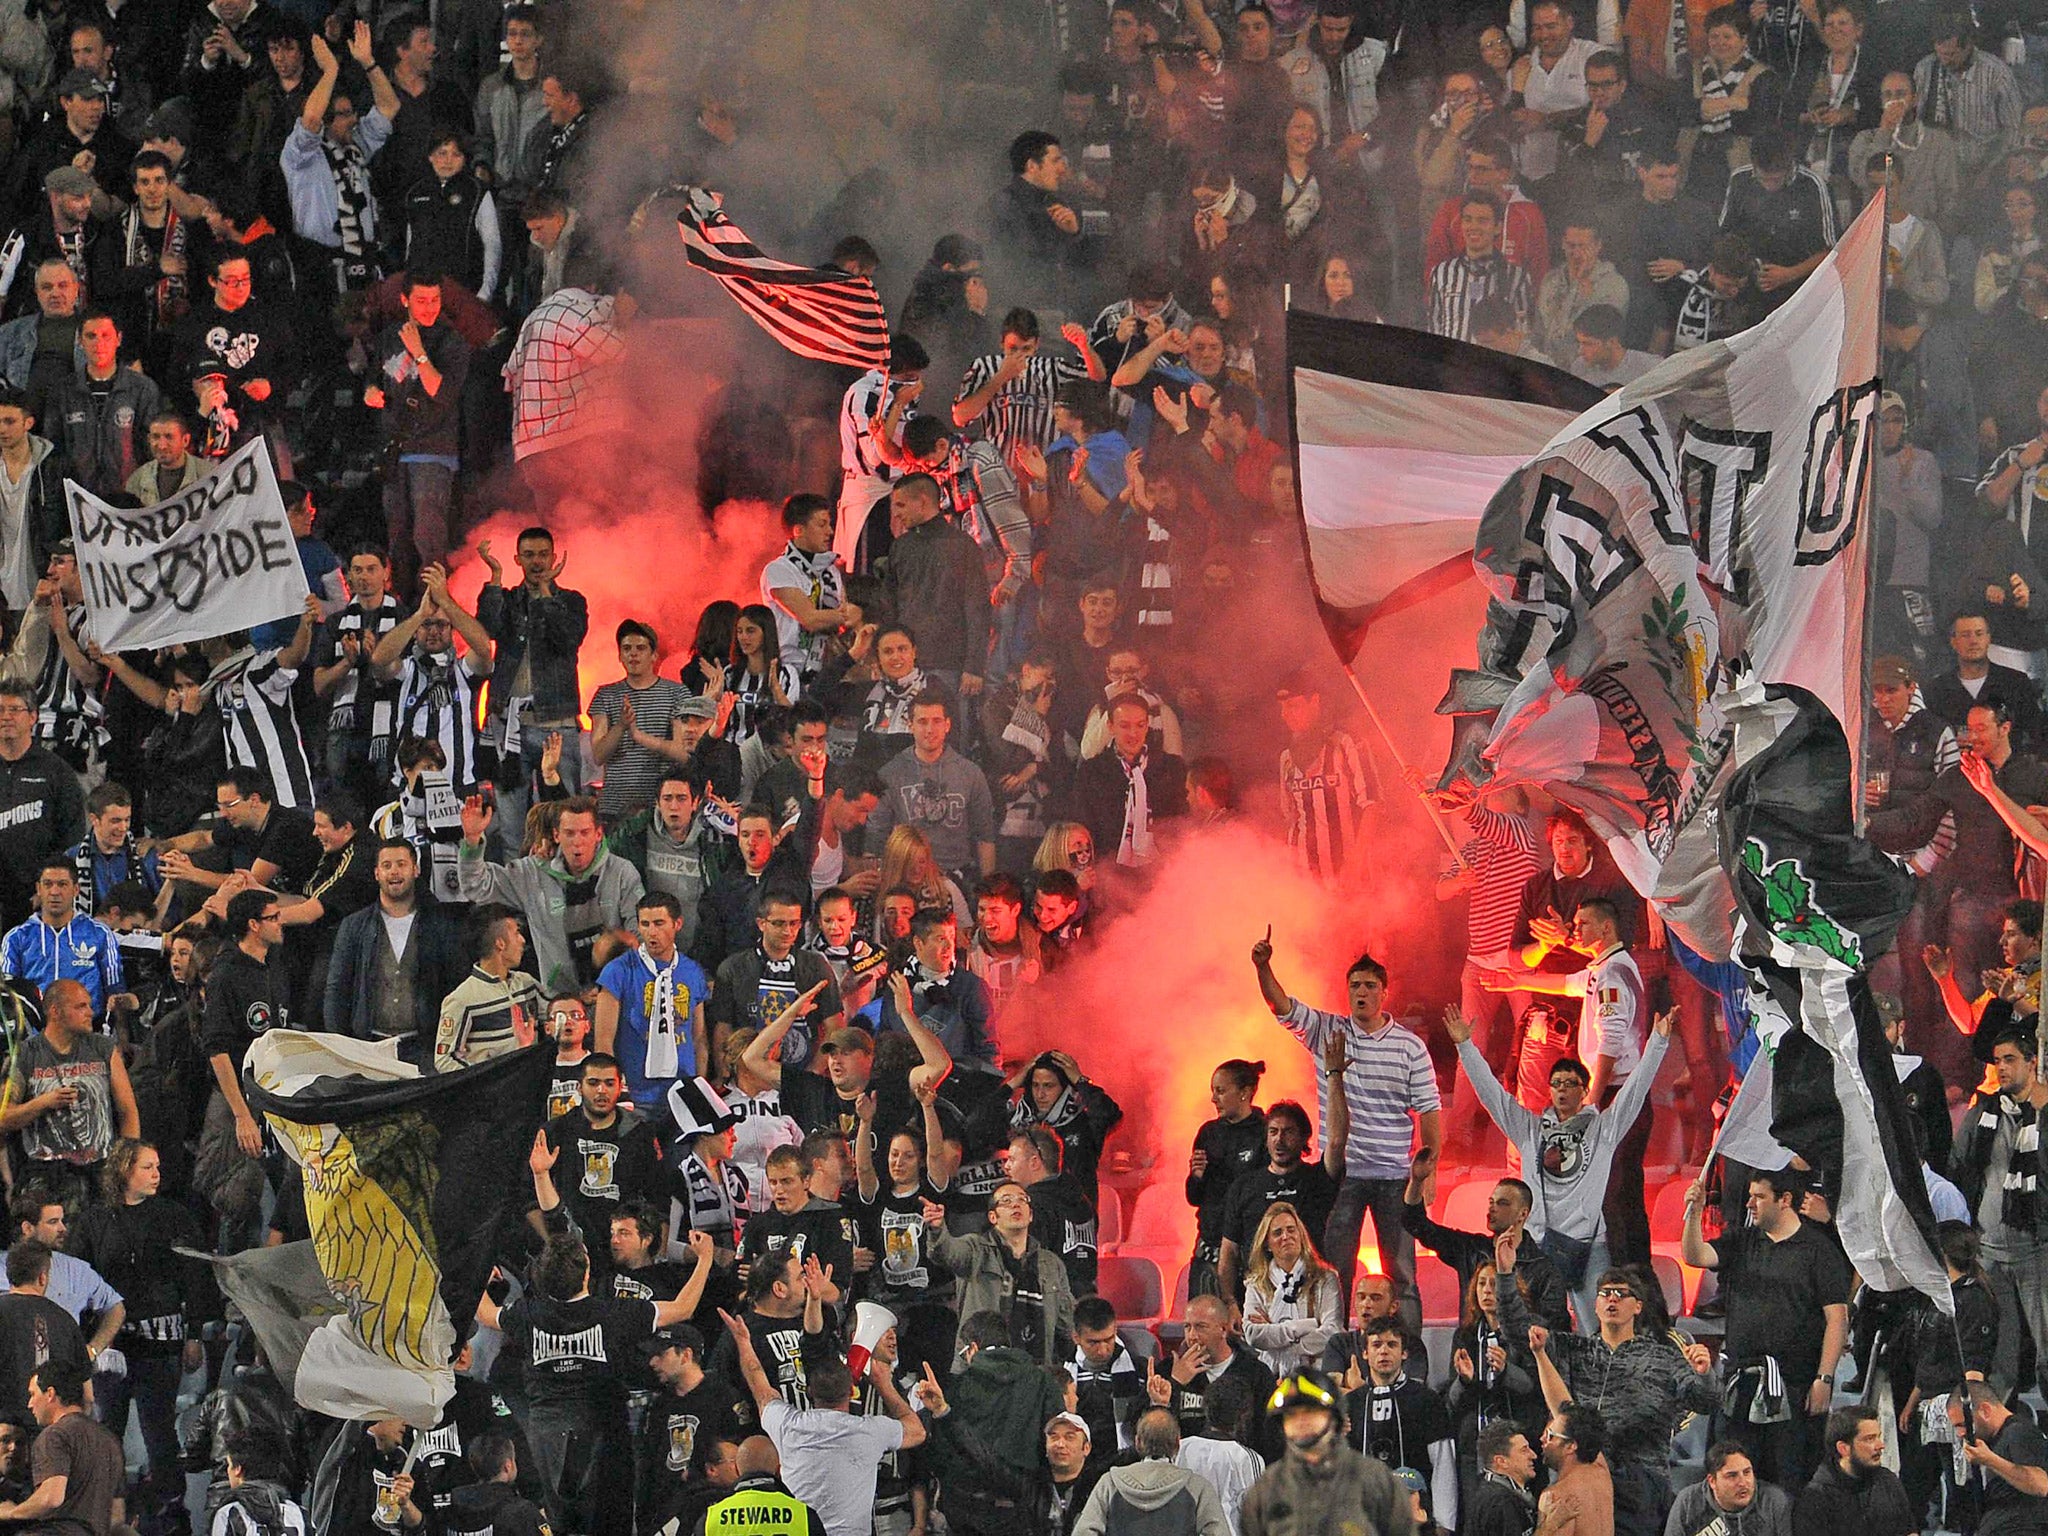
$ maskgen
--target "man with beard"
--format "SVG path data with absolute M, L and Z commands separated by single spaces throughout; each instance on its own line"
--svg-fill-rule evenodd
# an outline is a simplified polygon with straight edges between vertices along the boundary
M 1791 1536 L 1792 1499 L 1778 1484 L 1759 1481 L 1749 1455 L 1731 1439 L 1715 1443 L 1706 1454 L 1703 1480 L 1682 1490 L 1674 1500 L 1664 1536 L 1704 1536 L 1710 1532 L 1744 1536 Z
M 659 1149 L 649 1121 L 621 1111 L 622 1079 L 616 1058 L 594 1050 L 584 1057 L 579 1085 L 580 1105 L 537 1133 L 529 1158 L 537 1198 L 538 1230 L 547 1233 L 547 1213 L 564 1204 L 578 1231 L 595 1244 L 596 1272 L 609 1293 L 610 1252 L 608 1240 L 613 1220 L 633 1202 L 656 1202 L 664 1191 Z M 552 1169 L 565 1152 L 569 1157 L 567 1188 L 557 1188 Z
M 1241 1176 L 1233 1186 L 1225 1209 L 1218 1271 L 1221 1294 L 1231 1297 L 1239 1294 L 1240 1269 L 1261 1220 L 1270 1205 L 1281 1200 L 1294 1205 L 1312 1234 L 1323 1231 L 1337 1195 L 1336 1173 L 1341 1167 L 1342 1148 L 1333 1136 L 1321 1163 L 1306 1163 L 1303 1157 L 1312 1136 L 1308 1112 L 1291 1100 L 1281 1100 L 1266 1111 L 1267 1167 Z
M 1909 1536 L 1921 1527 L 1897 1474 L 1882 1466 L 1885 1444 L 1884 1428 L 1878 1410 L 1866 1405 L 1853 1405 L 1833 1410 L 1826 1424 L 1827 1457 L 1794 1502 L 1791 1525 L 1804 1536 Z
M 1381 1536 L 1415 1536 L 1408 1496 L 1385 1465 L 1352 1448 L 1343 1440 L 1340 1401 L 1329 1380 L 1317 1371 L 1293 1372 L 1277 1386 L 1268 1403 L 1268 1415 L 1285 1442 L 1285 1451 L 1244 1497 L 1238 1515 L 1241 1536 L 1313 1536 L 1359 1524 Z
M 461 983 L 467 969 L 460 925 L 449 909 L 427 898 L 419 886 L 420 866 L 415 848 L 404 840 L 390 839 L 377 843 L 373 859 L 378 901 L 345 917 L 336 931 L 330 966 L 326 973 L 322 1017 L 327 1030 L 366 1039 L 398 1039 L 404 1049 L 424 1056 L 430 1046 L 442 1001 Z
M 1447 1228 L 1430 1217 L 1424 1195 L 1424 1183 L 1430 1160 L 1418 1157 L 1404 1196 L 1403 1223 L 1408 1233 L 1457 1272 L 1461 1294 L 1468 1287 L 1479 1266 L 1493 1264 L 1495 1243 L 1503 1232 L 1513 1232 L 1519 1239 L 1517 1267 L 1528 1292 L 1532 1309 L 1548 1327 L 1570 1328 L 1569 1295 L 1556 1268 L 1526 1228 L 1535 1199 L 1530 1185 L 1517 1177 L 1498 1180 L 1489 1198 L 1486 1217 L 1488 1231 L 1483 1235 Z
M 673 1517 L 681 1530 L 690 1530 L 705 1508 L 729 1491 L 731 1479 L 718 1477 L 718 1468 L 732 1469 L 730 1447 L 736 1444 L 743 1427 L 733 1411 L 730 1388 L 706 1375 L 707 1348 L 701 1331 L 689 1323 L 679 1323 L 658 1331 L 647 1344 L 647 1363 L 661 1389 L 648 1404 L 643 1417 L 636 1454 L 636 1530 L 655 1531 Z
M 1542 1457 L 1552 1482 L 1538 1502 L 1540 1524 L 1545 1530 L 1569 1532 L 1571 1536 L 1617 1536 L 1614 1478 L 1602 1456 L 1607 1443 L 1605 1423 L 1596 1407 L 1574 1402 L 1555 1407 L 1542 1436 Z
M 810 1407 L 808 1372 L 820 1363 L 841 1360 L 837 1330 L 821 1295 L 825 1284 L 822 1267 L 806 1263 L 787 1250 L 756 1265 L 748 1275 L 743 1323 L 778 1395 L 792 1407 Z M 722 1336 L 712 1351 L 709 1373 L 727 1393 L 734 1411 L 744 1423 L 755 1423 L 755 1406 L 740 1377 L 736 1344 L 730 1336 Z

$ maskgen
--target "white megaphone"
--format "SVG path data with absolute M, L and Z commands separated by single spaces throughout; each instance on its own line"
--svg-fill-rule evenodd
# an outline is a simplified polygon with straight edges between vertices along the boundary
M 862 1301 L 855 1305 L 853 1339 L 848 1358 L 849 1370 L 857 1384 L 865 1377 L 873 1351 L 885 1334 L 897 1325 L 897 1317 L 888 1308 L 870 1301 Z

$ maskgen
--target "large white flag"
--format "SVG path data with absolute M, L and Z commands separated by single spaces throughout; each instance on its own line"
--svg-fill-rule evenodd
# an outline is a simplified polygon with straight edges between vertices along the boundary
M 1864 594 L 1870 550 L 1869 503 L 1878 397 L 1878 311 L 1886 240 L 1881 196 L 1780 311 L 1741 335 L 1679 354 L 1577 418 L 1495 495 L 1481 524 L 1474 556 L 1494 598 L 1480 643 L 1480 671 L 1457 675 L 1444 711 L 1491 718 L 1482 744 L 1469 731 L 1451 771 L 1496 784 L 1537 784 L 1586 815 L 1631 881 L 1699 953 L 1719 960 L 1731 953 L 1730 896 L 1707 820 L 1698 816 L 1735 766 L 1735 739 L 1722 706 L 1739 679 L 1796 684 L 1820 699 L 1854 743 L 1861 743 Z
M 94 641 L 107 652 L 153 649 L 212 638 L 299 613 L 309 591 L 265 441 L 258 437 L 222 461 L 217 468 L 170 499 L 137 511 L 112 508 L 72 481 L 64 482 L 72 537 Z

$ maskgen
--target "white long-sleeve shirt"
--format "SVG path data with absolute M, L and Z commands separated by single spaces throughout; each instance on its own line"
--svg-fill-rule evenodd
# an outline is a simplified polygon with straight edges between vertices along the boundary
M 1503 1089 L 1470 1039 L 1458 1044 L 1459 1061 L 1489 1115 L 1520 1153 L 1523 1176 L 1535 1196 L 1527 1228 L 1540 1239 L 1553 1227 L 1576 1240 L 1591 1242 L 1603 1231 L 1602 1206 L 1615 1151 L 1646 1102 L 1670 1037 L 1653 1031 L 1641 1060 L 1606 1112 L 1588 1105 L 1568 1121 L 1560 1121 L 1552 1108 L 1536 1115 Z

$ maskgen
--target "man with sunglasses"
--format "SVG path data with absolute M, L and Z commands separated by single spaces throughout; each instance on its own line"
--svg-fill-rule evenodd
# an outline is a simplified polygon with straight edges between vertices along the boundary
M 35 742 L 36 698 L 31 684 L 0 681 L 0 923 L 10 928 L 26 920 L 34 909 L 37 874 L 45 860 L 80 841 L 85 833 L 84 790 L 77 776 L 61 759 Z
M 1556 1415 L 1577 1399 L 1597 1403 L 1608 1434 L 1604 1451 L 1613 1476 L 1613 1529 L 1617 1536 L 1661 1536 L 1673 1496 L 1668 1469 L 1670 1438 L 1683 1411 L 1711 1412 L 1719 1403 L 1707 1348 L 1693 1343 L 1682 1352 L 1670 1337 L 1638 1329 L 1644 1304 L 1629 1271 L 1609 1269 L 1599 1276 L 1595 1290 L 1596 1330 L 1590 1334 L 1556 1333 L 1537 1324 L 1513 1279 L 1518 1250 L 1512 1235 L 1504 1232 L 1496 1242 L 1502 1329 L 1512 1338 L 1527 1334 L 1547 1404 Z

